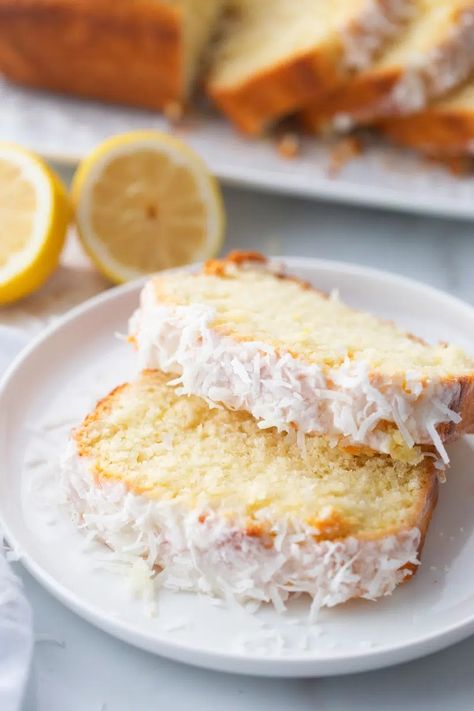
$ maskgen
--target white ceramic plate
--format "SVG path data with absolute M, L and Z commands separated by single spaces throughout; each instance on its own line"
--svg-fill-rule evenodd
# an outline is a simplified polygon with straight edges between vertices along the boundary
M 474 219 L 474 177 L 456 178 L 444 169 L 429 163 L 408 152 L 382 144 L 372 146 L 360 156 L 350 161 L 337 177 L 330 176 L 331 146 L 309 137 L 302 140 L 301 154 L 295 161 L 280 157 L 273 142 L 266 140 L 247 140 L 237 134 L 223 118 L 204 114 L 175 132 L 199 151 L 216 175 L 226 182 L 285 193 L 349 203 L 470 219 Z M 103 139 L 113 134 L 143 128 L 170 130 L 168 122 L 156 113 L 137 110 L 19 88 L 9 84 L 0 78 L 0 139 L 15 141 L 59 162 L 75 163 Z
M 65 443 L 70 427 L 108 390 L 133 374 L 135 366 L 132 349 L 113 335 L 126 329 L 127 319 L 137 302 L 140 285 L 132 284 L 110 291 L 77 308 L 27 349 L 8 372 L 0 388 L 0 514 L 7 536 L 28 569 L 55 596 L 90 622 L 130 643 L 174 659 L 214 669 L 261 675 L 292 676 L 317 676 L 367 670 L 404 661 L 438 650 L 474 632 L 474 484 L 472 473 L 474 442 L 466 438 L 451 447 L 452 465 L 448 481 L 441 489 L 440 501 L 426 543 L 422 567 L 414 580 L 380 602 L 357 601 L 322 612 L 316 625 L 307 624 L 308 603 L 296 601 L 284 617 L 267 608 L 253 615 L 242 609 L 213 605 L 209 599 L 192 594 L 159 592 L 157 609 L 151 612 L 149 602 L 131 595 L 128 577 L 94 567 L 95 556 L 84 550 L 83 539 L 49 497 L 54 491 L 55 460 Z M 459 301 L 433 289 L 396 276 L 339 263 L 287 258 L 288 269 L 326 290 L 339 287 L 342 297 L 354 306 L 373 310 L 428 338 L 451 340 L 473 350 L 474 310 Z

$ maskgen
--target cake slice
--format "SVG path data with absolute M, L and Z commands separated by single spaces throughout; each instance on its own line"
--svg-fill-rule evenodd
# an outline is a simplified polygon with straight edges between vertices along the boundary
M 195 591 L 244 601 L 271 602 L 281 611 L 291 592 L 309 593 L 315 608 L 337 605 L 355 596 L 372 599 L 388 594 L 416 570 L 424 537 L 437 496 L 437 479 L 431 459 L 414 466 L 395 461 L 385 455 L 351 454 L 333 447 L 322 437 L 309 438 L 305 454 L 292 439 L 273 430 L 260 430 L 250 414 L 211 407 L 198 397 L 180 397 L 166 376 L 158 372 L 144 372 L 137 382 L 119 387 L 101 401 L 76 431 L 62 466 L 62 486 L 69 509 L 80 528 L 114 550 L 114 561 L 131 565 L 144 559 L 150 570 L 160 572 L 159 583 L 167 588 Z
M 448 96 L 429 105 L 425 110 L 405 117 L 388 119 L 381 123 L 378 127 L 381 132 L 399 144 L 416 149 L 426 154 L 438 157 L 474 156 L 474 81 L 471 81 Z
M 349 446 L 364 446 L 402 458 L 417 459 L 421 451 L 413 445 L 433 445 L 446 464 L 449 460 L 443 443 L 461 433 L 474 431 L 474 359 L 448 344 L 429 345 L 374 316 L 354 310 L 297 279 L 276 272 L 274 266 L 259 254 L 234 253 L 224 260 L 209 261 L 199 273 L 184 271 L 163 272 L 150 280 L 141 294 L 141 306 L 130 322 L 130 335 L 138 349 L 141 368 L 155 368 L 178 375 L 182 393 L 203 396 L 209 401 L 252 413 L 262 428 L 275 427 L 281 431 L 325 434 Z
M 216 45 L 207 86 L 209 95 L 238 128 L 250 134 L 259 134 L 270 124 L 282 116 L 300 108 L 326 91 L 353 71 L 367 66 L 383 45 L 403 27 L 414 0 L 307 0 L 296 2 L 290 0 L 230 0 L 228 17 Z
M 421 110 L 433 99 L 443 95 L 466 80 L 474 67 L 474 0 L 416 0 L 416 13 L 406 29 L 387 48 L 373 65 L 337 87 L 331 92 L 311 104 L 301 115 L 302 122 L 309 131 L 347 130 L 356 125 L 372 123 L 378 119 L 412 113 Z
M 0 0 L 0 72 L 12 80 L 26 85 L 151 108 L 172 108 L 185 102 L 199 71 L 201 57 L 214 30 L 225 0 L 57 0 Z

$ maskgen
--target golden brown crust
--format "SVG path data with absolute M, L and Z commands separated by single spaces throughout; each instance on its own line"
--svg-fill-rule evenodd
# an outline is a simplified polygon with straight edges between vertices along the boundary
M 474 375 L 470 377 L 466 376 L 459 381 L 460 387 L 460 393 L 457 401 L 451 404 L 451 408 L 458 412 L 462 418 L 460 424 L 451 423 L 448 427 L 447 432 L 445 436 L 445 440 L 452 440 L 464 434 L 474 434 Z
M 338 115 L 347 115 L 359 123 L 369 119 L 380 112 L 388 96 L 402 76 L 402 68 L 391 68 L 384 71 L 374 72 L 369 71 L 361 73 L 350 80 L 339 84 L 337 88 L 325 95 L 302 111 L 299 116 L 301 123 L 306 130 L 312 133 L 319 133 L 325 130 Z
M 86 435 L 89 426 L 100 419 L 104 415 L 110 412 L 114 404 L 115 398 L 123 391 L 129 388 L 129 383 L 124 383 L 114 388 L 109 394 L 102 398 L 97 402 L 95 407 L 85 418 L 79 427 L 73 431 L 73 438 L 76 444 L 76 448 L 77 452 L 80 457 L 87 457 L 91 455 L 90 446 L 85 435 Z
M 226 257 L 219 259 L 212 259 L 208 260 L 204 263 L 203 274 L 224 277 L 228 266 L 240 266 L 245 263 L 267 264 L 268 260 L 264 255 L 256 251 L 248 251 L 232 250 Z
M 474 154 L 472 155 L 464 155 L 446 156 L 427 155 L 427 157 L 431 162 L 439 167 L 445 168 L 450 174 L 458 178 L 463 177 L 472 176 L 474 173 Z
M 232 250 L 229 254 L 222 258 L 209 260 L 204 263 L 203 274 L 216 277 L 225 278 L 229 268 L 241 266 L 245 264 L 254 264 L 258 267 L 269 263 L 269 259 L 265 256 L 257 251 L 248 251 Z M 309 282 L 298 277 L 281 272 L 272 272 L 276 279 L 291 281 L 297 283 L 304 290 L 312 290 L 316 292 L 324 298 L 329 298 L 328 294 L 317 289 Z
M 435 509 L 438 499 L 439 482 L 437 470 L 435 468 L 433 459 L 429 458 L 425 458 L 422 464 L 418 465 L 423 467 L 425 471 L 425 480 L 423 489 L 419 492 L 418 506 L 413 515 L 412 520 L 406 522 L 403 530 L 408 530 L 412 528 L 418 528 L 421 535 L 419 548 L 419 552 L 421 552 L 432 515 Z M 402 530 L 396 527 L 383 531 L 383 535 L 371 533 L 357 535 L 357 539 L 366 541 L 376 540 L 382 537 L 397 535 Z M 351 535 L 351 530 L 352 524 L 349 519 L 344 520 L 341 516 L 338 521 L 339 525 L 346 527 L 347 535 Z M 321 523 L 311 522 L 317 527 Z M 374 454 L 377 456 L 388 456 L 386 455 Z M 332 539 L 338 539 L 337 535 Z M 332 517 L 328 520 L 332 521 Z
M 418 559 L 420 559 L 424 546 L 428 529 L 435 509 L 438 501 L 439 487 L 439 482 L 438 477 L 434 469 L 433 463 L 431 463 L 431 476 L 427 480 L 424 501 L 424 505 L 419 510 L 418 519 L 414 525 L 420 532 L 420 542 L 418 548 Z M 420 566 L 409 563 L 402 568 L 412 573 L 404 579 L 408 581 L 417 571 Z
M 236 86 L 230 87 L 220 86 L 211 80 L 207 86 L 207 93 L 241 131 L 250 135 L 259 135 L 275 120 L 296 110 L 315 100 L 342 79 L 340 58 L 342 50 L 340 45 L 335 44 L 331 49 L 327 46 L 326 51 L 316 51 L 292 58 L 286 62 L 262 71 Z
M 379 124 L 378 128 L 381 133 L 400 145 L 410 147 L 432 156 L 451 156 L 474 155 L 474 111 L 444 107 L 434 105 L 424 111 L 408 117 L 388 119 Z
M 427 476 L 424 495 L 424 504 L 419 508 L 417 520 L 412 524 L 419 529 L 421 534 L 420 550 L 422 549 L 428 528 L 438 500 L 439 486 L 439 481 L 437 472 L 435 468 L 433 459 L 429 458 L 424 460 L 424 465 L 427 470 Z
M 184 72 L 180 13 L 169 6 L 152 0 L 138 0 L 123 2 L 109 0 L 0 0 L 0 69 L 8 78 L 25 85 L 151 108 L 162 108 L 172 102 L 181 102 L 184 98 Z
M 348 517 L 344 517 L 338 510 L 334 508 L 329 515 L 322 519 L 310 519 L 306 522 L 319 532 L 313 536 L 318 541 L 329 540 L 340 540 L 352 534 L 354 529 L 354 522 Z

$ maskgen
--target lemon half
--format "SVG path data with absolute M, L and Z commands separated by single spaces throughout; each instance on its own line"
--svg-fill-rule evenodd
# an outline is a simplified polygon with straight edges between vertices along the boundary
M 127 281 L 148 273 L 213 257 L 221 249 L 225 222 L 223 205 L 219 187 L 200 157 L 182 142 L 166 134 L 153 131 L 140 131 L 116 136 L 103 142 L 81 163 L 73 179 L 72 192 L 79 235 L 85 249 L 100 271 L 115 283 Z
M 0 142 L 0 304 L 9 303 L 29 294 L 40 287 L 57 266 L 72 212 L 66 191 L 60 180 L 43 161 L 31 153 L 15 145 Z

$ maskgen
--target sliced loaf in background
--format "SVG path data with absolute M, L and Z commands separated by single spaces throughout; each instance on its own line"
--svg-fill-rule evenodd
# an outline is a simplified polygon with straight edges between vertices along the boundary
M 258 134 L 279 118 L 297 110 L 329 89 L 356 70 L 366 67 L 384 44 L 402 29 L 408 17 L 414 0 L 295 0 L 230 0 L 228 16 L 214 52 L 210 75 L 207 82 L 207 91 L 214 101 L 239 129 L 250 134 Z
M 460 88 L 446 97 L 431 104 L 423 111 L 401 118 L 388 119 L 379 125 L 379 130 L 385 135 L 397 143 L 420 151 L 434 157 L 451 157 L 474 156 L 474 80 Z
M 346 131 L 359 124 L 370 124 L 382 118 L 409 114 L 423 109 L 432 99 L 443 95 L 466 80 L 474 67 L 474 0 L 417 0 L 417 10 L 407 29 L 399 35 L 377 61 L 371 66 L 309 106 L 300 116 L 306 129 L 315 132 L 334 130 Z
M 40 0 L 0 0 L 0 72 L 10 79 L 25 85 L 150 108 L 164 109 L 185 103 L 199 72 L 201 58 L 214 30 L 226 0 Z

